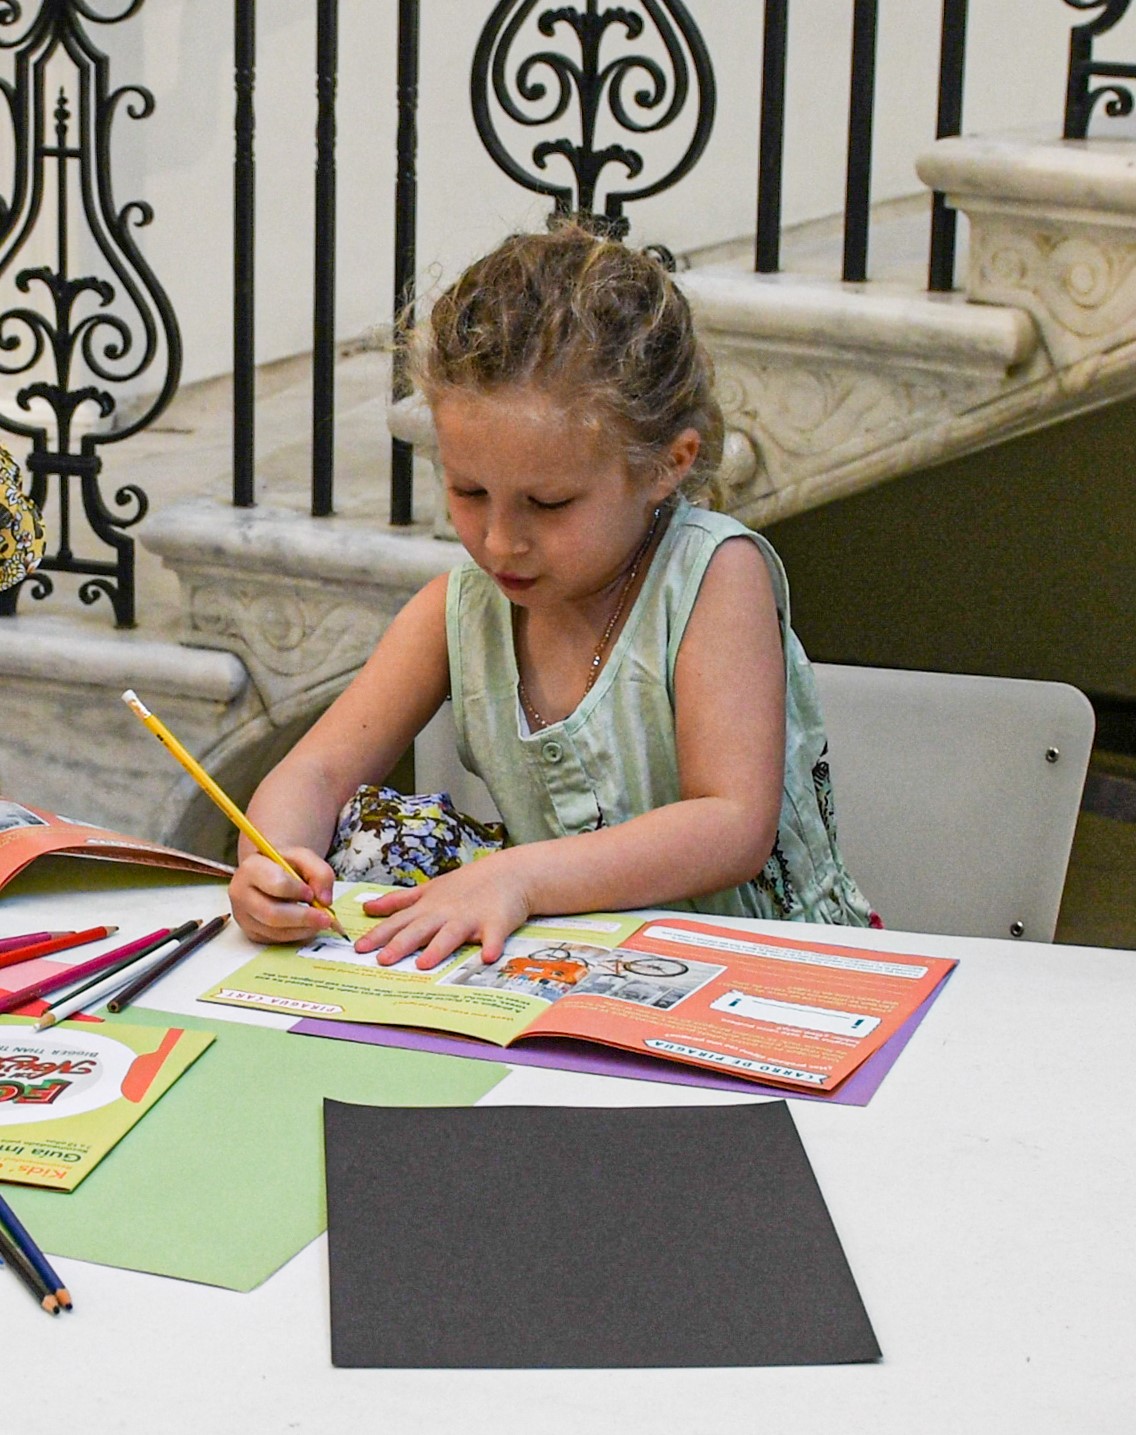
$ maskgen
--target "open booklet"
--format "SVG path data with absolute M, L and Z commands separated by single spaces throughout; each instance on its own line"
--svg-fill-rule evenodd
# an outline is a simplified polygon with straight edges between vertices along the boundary
M 228 879 L 233 870 L 231 866 L 147 840 L 122 834 L 0 797 L 0 888 L 38 857 L 56 854 L 167 868 Z
M 955 965 L 954 960 L 888 953 L 809 940 L 789 923 L 775 936 L 676 914 L 643 919 L 641 914 L 597 914 L 539 919 L 517 930 L 496 962 L 485 965 L 477 948 L 465 947 L 432 972 L 417 971 L 411 958 L 385 969 L 340 938 L 323 935 L 307 947 L 268 947 L 201 999 L 326 1019 L 416 1027 L 477 1038 L 504 1047 L 532 1036 L 575 1038 L 796 1089 L 831 1092 L 915 1013 Z M 353 939 L 373 924 L 360 903 L 387 888 L 353 887 L 336 900 L 336 913 Z

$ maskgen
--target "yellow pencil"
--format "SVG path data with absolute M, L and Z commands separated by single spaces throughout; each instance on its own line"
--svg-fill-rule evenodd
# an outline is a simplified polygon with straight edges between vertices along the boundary
M 204 791 L 261 853 L 276 863 L 297 881 L 304 882 L 303 878 L 257 829 L 243 812 L 226 794 L 156 716 L 146 707 L 133 690 L 128 690 L 122 694 L 122 699 L 140 720 L 166 747 Z M 337 934 L 346 938 L 347 934 L 331 907 L 317 899 L 313 899 L 313 905 L 329 913 L 332 918 L 332 928 Z

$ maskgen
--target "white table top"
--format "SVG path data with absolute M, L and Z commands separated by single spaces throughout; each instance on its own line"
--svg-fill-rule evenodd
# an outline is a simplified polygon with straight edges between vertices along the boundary
M 842 943 L 960 958 L 960 967 L 866 1108 L 793 1101 L 792 1110 L 883 1351 L 880 1364 L 810 1368 L 542 1371 L 337 1370 L 331 1365 L 325 1238 L 316 1241 L 249 1295 L 68 1260 L 66 1273 L 77 1309 L 54 1320 L 39 1314 L 21 1283 L 0 1270 L 0 1326 L 7 1334 L 0 1387 L 0 1429 L 43 1429 L 65 1400 L 87 1435 L 257 1432 L 484 1431 L 499 1435 L 682 1430 L 717 1435 L 787 1429 L 798 1435 L 986 1432 L 1131 1432 L 1136 1415 L 1136 1254 L 1131 1205 L 1136 1188 L 1129 1051 L 1136 1008 L 1136 953 L 962 938 L 841 930 Z M 700 1089 L 520 1067 L 489 1093 L 484 1102 L 598 1105 L 715 1104 L 749 1098 Z M 33 869 L 0 894 L 0 934 L 105 921 L 108 901 L 89 890 L 59 894 Z M 238 932 L 229 931 L 151 991 L 148 1005 L 219 1018 L 220 1008 L 195 1004 L 195 995 L 246 959 L 252 948 Z M 158 925 L 171 900 L 152 883 L 114 891 L 120 942 Z M 227 1007 L 224 1017 L 286 1027 L 289 1019 Z M 202 885 L 202 916 L 225 909 L 224 888 Z

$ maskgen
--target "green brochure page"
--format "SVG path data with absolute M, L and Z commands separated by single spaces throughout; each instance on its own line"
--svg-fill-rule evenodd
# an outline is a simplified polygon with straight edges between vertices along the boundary
M 503 1077 L 506 1069 L 495 1064 L 307 1038 L 239 1022 L 211 1021 L 131 1007 L 129 1026 L 176 1027 L 213 1034 L 213 1043 L 140 1123 L 108 1154 L 77 1191 L 67 1195 L 30 1189 L 19 1192 L 19 1214 L 49 1254 L 165 1275 L 243 1291 L 255 1288 L 326 1228 L 322 1115 L 324 1098 L 383 1106 L 471 1106 Z M 119 1019 L 109 1016 L 97 1029 L 112 1034 Z
M 214 1040 L 210 1034 L 173 1025 L 167 1028 L 122 1024 L 109 1033 L 99 1023 L 67 1021 L 42 1032 L 35 1031 L 33 1019 L 0 1016 L 0 1180 L 72 1192 Z
M 557 980 L 563 966 L 581 953 L 606 953 L 615 949 L 642 924 L 642 915 L 596 913 L 577 917 L 560 916 L 532 921 L 513 934 L 506 946 L 504 972 L 509 989 L 495 988 L 499 973 L 488 974 L 476 946 L 465 946 L 431 972 L 418 971 L 411 957 L 389 968 L 378 967 L 374 954 L 356 954 L 350 944 L 377 921 L 362 911 L 361 902 L 390 888 L 356 887 L 336 899 L 336 913 L 352 941 L 323 934 L 299 951 L 295 945 L 267 947 L 219 984 L 202 993 L 201 1000 L 284 1012 L 303 1018 L 376 1023 L 434 1029 L 506 1046 L 549 1008 L 546 983 Z

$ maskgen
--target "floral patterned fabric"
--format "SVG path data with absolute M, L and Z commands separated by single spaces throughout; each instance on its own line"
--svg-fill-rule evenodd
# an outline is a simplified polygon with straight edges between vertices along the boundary
M 0 591 L 14 586 L 30 574 L 41 560 L 45 550 L 45 533 L 38 510 L 21 488 L 19 467 L 7 451 L 0 447 Z
M 338 816 L 336 832 L 327 860 L 339 879 L 402 886 L 418 885 L 504 845 L 505 833 L 501 823 L 485 824 L 457 811 L 447 793 L 407 795 L 388 787 L 361 786 L 347 802 Z

